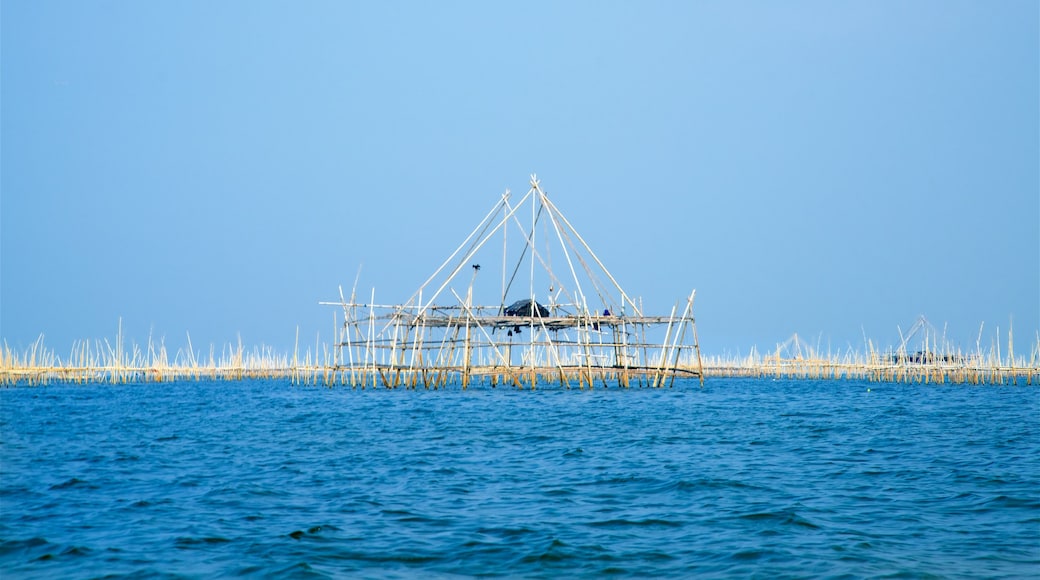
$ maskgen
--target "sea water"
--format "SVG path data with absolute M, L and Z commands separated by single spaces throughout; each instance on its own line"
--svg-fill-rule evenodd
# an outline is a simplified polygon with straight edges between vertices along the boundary
M 671 389 L 522 390 L 482 387 L 428 391 L 303 387 L 281 381 L 22 387 L 0 390 L 0 577 L 280 577 L 287 578 L 689 576 L 830 577 L 1040 577 L 1040 388 L 721 379 L 678 383 Z

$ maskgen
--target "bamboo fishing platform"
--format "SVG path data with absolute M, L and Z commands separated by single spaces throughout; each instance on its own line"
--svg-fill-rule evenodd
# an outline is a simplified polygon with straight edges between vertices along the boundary
M 596 383 L 658 387 L 671 385 L 677 377 L 704 378 L 693 310 L 695 290 L 673 307 L 669 315 L 645 315 L 641 303 L 625 291 L 532 175 L 528 192 L 514 205 L 507 190 L 469 235 L 404 304 L 376 304 L 374 289 L 368 302 L 359 302 L 355 286 L 348 300 L 340 287 L 340 301 L 320 303 L 341 307 L 343 320 L 335 346 L 333 370 L 352 386 L 379 385 L 390 388 L 439 388 L 454 382 L 465 388 L 477 377 L 488 378 L 493 385 L 503 384 L 533 388 L 540 383 L 558 383 L 564 386 L 593 387 Z M 553 269 L 553 257 L 565 267 Z

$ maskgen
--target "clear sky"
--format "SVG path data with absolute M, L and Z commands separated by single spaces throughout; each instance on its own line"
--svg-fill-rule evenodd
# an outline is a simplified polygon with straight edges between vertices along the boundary
M 985 321 L 984 345 L 1013 319 L 1016 342 L 1025 348 L 1040 328 L 1040 14 L 1036 0 L 960 1 L 341 2 L 4 0 L 1 5 L 2 141 L 0 145 L 0 339 L 21 348 L 42 334 L 63 355 L 75 339 L 113 337 L 120 317 L 130 339 L 165 338 L 167 346 L 182 346 L 189 331 L 197 350 L 235 340 L 290 350 L 298 327 L 304 342 L 332 334 L 332 308 L 316 305 L 351 287 L 361 264 L 360 290 L 375 288 L 379 302 L 406 300 L 508 189 L 524 194 L 531 172 L 630 293 L 642 297 L 646 310 L 663 313 L 695 287 L 699 338 L 706 353 L 746 353 L 753 344 L 768 350 L 794 334 L 835 348 L 862 347 L 864 335 L 887 346 L 921 316 L 971 349 Z

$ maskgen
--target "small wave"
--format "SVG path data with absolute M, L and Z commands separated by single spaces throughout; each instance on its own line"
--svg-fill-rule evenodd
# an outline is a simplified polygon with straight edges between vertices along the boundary
M 254 486 L 250 486 L 246 494 L 251 496 L 264 497 L 289 497 L 293 494 L 283 489 L 266 488 Z
M 75 487 L 83 487 L 87 489 L 99 489 L 98 486 L 91 484 L 84 480 L 74 477 L 60 484 L 53 485 L 48 489 L 53 490 L 58 490 L 67 489 Z
M 1009 509 L 1022 508 L 1032 510 L 1040 509 L 1040 502 L 1033 498 L 1017 497 L 1013 497 L 1004 495 L 1000 495 L 984 502 L 984 505 L 991 509 Z
M 67 557 L 87 556 L 93 551 L 88 548 L 76 546 L 67 548 L 57 555 L 50 552 L 45 553 L 33 560 L 33 562 L 46 562 L 58 559 L 63 559 Z
M 628 553 L 624 554 L 624 558 L 629 560 L 636 559 L 654 562 L 662 562 L 675 560 L 678 558 L 671 554 L 657 550 L 651 550 L 651 551 Z
M 537 563 L 541 564 L 548 563 L 557 563 L 578 558 L 577 554 L 573 553 L 569 548 L 567 544 L 557 539 L 553 539 L 549 546 L 546 549 L 534 554 L 528 554 L 520 560 L 524 563 Z
M 179 537 L 175 539 L 174 543 L 177 548 L 185 549 L 200 546 L 222 544 L 231 542 L 233 540 L 219 536 L 208 536 L 206 537 Z
M 23 540 L 6 540 L 0 541 L 0 556 L 5 556 L 21 552 L 31 551 L 55 545 L 41 537 L 33 537 Z
M 640 520 L 614 519 L 602 521 L 591 522 L 585 525 L 598 528 L 643 527 L 651 526 L 676 528 L 681 527 L 684 523 L 675 521 L 649 518 L 648 519 Z
M 401 554 L 392 554 L 384 557 L 370 558 L 370 561 L 407 564 L 412 565 L 422 565 L 434 563 L 441 560 L 441 556 L 428 554 L 403 553 Z
M 706 489 L 768 489 L 763 487 L 749 484 L 740 481 L 725 479 L 705 478 L 691 481 L 687 480 L 679 480 L 668 485 L 663 491 L 672 491 L 689 492 L 702 491 Z
M 152 507 L 160 505 L 165 505 L 173 503 L 171 499 L 165 498 L 164 499 L 154 500 L 156 501 L 142 500 L 138 500 L 131 503 L 129 507 L 134 508 L 145 508 Z
M 790 525 L 802 527 L 810 529 L 820 529 L 820 527 L 790 510 L 782 510 L 775 512 L 763 512 L 747 514 L 738 516 L 738 519 L 755 522 L 772 523 L 783 525 Z
M 60 556 L 86 556 L 92 553 L 92 551 L 90 548 L 82 546 L 70 546 L 61 551 Z
M 535 531 L 529 528 L 523 527 L 518 528 L 481 528 L 476 531 L 481 534 L 496 536 L 507 538 L 511 538 L 535 533 Z
M 624 485 L 633 485 L 660 486 L 663 482 L 657 479 L 644 477 L 633 476 L 631 477 L 615 477 L 604 479 L 599 479 L 589 482 L 582 482 L 575 485 L 581 486 L 601 486 Z
M 430 517 L 418 515 L 398 518 L 398 522 L 425 524 L 438 527 L 450 527 L 454 525 L 454 521 L 450 519 Z
M 364 552 L 340 551 L 335 554 L 335 561 L 348 561 L 365 562 L 377 564 L 403 564 L 407 566 L 423 566 L 441 562 L 445 560 L 444 556 L 437 554 L 410 552 Z
M 574 489 L 567 487 L 561 488 L 554 488 L 543 491 L 543 495 L 551 497 L 563 497 L 575 495 L 577 493 Z
M 92 554 L 93 550 L 85 546 L 72 545 L 62 548 L 57 544 L 52 543 L 41 537 L 35 537 L 24 540 L 12 540 L 0 542 L 0 557 L 19 555 L 24 559 L 35 562 L 44 562 L 52 560 L 88 556 Z
M 328 578 L 329 576 L 315 569 L 305 562 L 300 562 L 274 572 L 272 577 L 281 578 Z
M 0 488 L 0 498 L 18 498 L 23 496 L 26 497 L 39 497 L 45 495 L 25 486 L 18 486 L 16 487 L 6 487 Z
M 458 469 L 451 467 L 443 467 L 441 468 L 437 468 L 431 471 L 433 474 L 442 475 L 453 475 L 461 473 Z

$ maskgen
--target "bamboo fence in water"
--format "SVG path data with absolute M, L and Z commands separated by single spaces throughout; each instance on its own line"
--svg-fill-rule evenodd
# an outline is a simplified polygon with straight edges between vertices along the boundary
M 840 353 L 822 352 L 820 348 L 805 344 L 795 335 L 768 353 L 761 353 L 754 349 L 745 357 L 710 356 L 704 359 L 704 372 L 707 377 L 736 377 L 790 379 L 847 380 L 893 383 L 995 385 L 1040 385 L 1040 331 L 1026 355 L 1015 354 L 1013 332 L 1009 330 L 1005 338 L 998 329 L 988 349 L 981 348 L 982 328 L 974 350 L 966 351 L 947 342 L 943 332 L 942 339 L 922 316 L 907 335 L 900 331 L 901 339 L 899 345 L 883 350 L 878 349 L 871 340 L 866 340 L 864 350 L 856 351 L 850 348 Z M 911 336 L 923 330 L 920 345 L 912 348 Z
M 530 388 L 532 367 L 520 366 L 510 369 L 476 360 L 469 368 L 468 383 L 460 381 L 465 367 L 444 365 L 438 372 L 407 370 L 407 366 L 391 371 L 384 365 L 349 368 L 338 364 L 333 355 L 334 347 L 325 346 L 296 355 L 279 354 L 269 347 L 246 349 L 240 344 L 228 344 L 218 351 L 211 347 L 207 355 L 180 348 L 170 356 L 164 344 L 142 348 L 133 345 L 122 354 L 106 341 L 79 341 L 68 357 L 60 357 L 40 339 L 28 348 L 17 352 L 5 344 L 0 352 L 0 386 L 67 384 L 92 385 L 214 380 L 283 380 L 299 385 L 346 386 L 356 388 L 445 388 L 474 385 Z M 1012 355 L 998 348 L 920 359 L 899 357 L 894 351 L 852 352 L 830 354 L 808 351 L 798 355 L 752 353 L 744 357 L 709 355 L 703 356 L 701 370 L 705 378 L 801 379 L 939 385 L 1040 385 L 1040 340 L 1036 341 L 1028 355 Z M 575 364 L 535 368 L 535 386 L 575 386 L 580 388 L 627 387 L 652 387 L 656 368 L 611 369 L 596 366 L 590 382 L 588 371 Z M 658 380 L 658 387 L 674 385 L 671 377 L 698 377 L 696 363 L 690 353 L 683 351 L 675 373 L 667 374 L 669 381 Z

